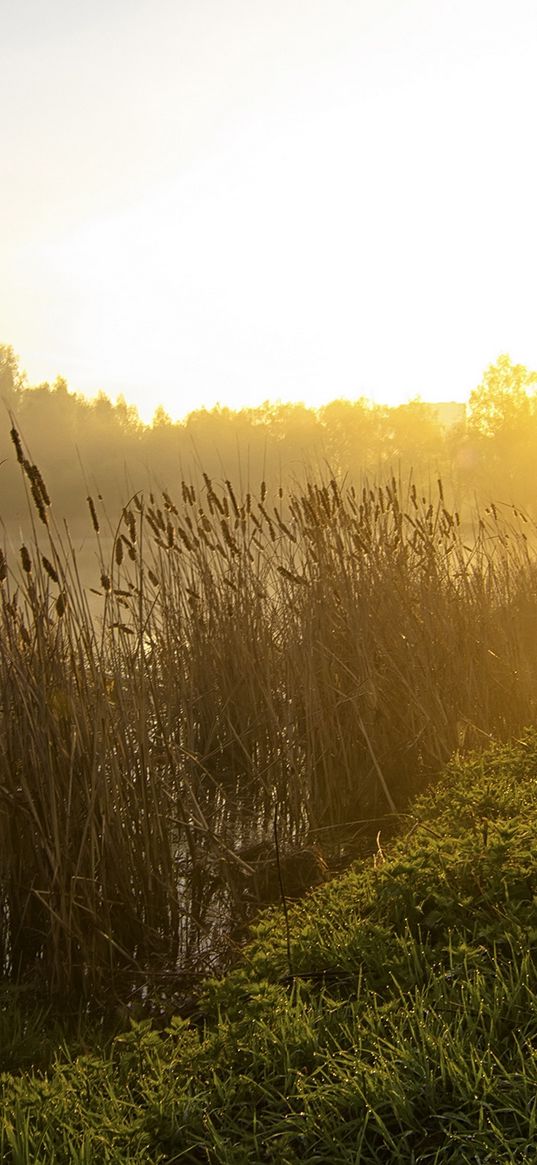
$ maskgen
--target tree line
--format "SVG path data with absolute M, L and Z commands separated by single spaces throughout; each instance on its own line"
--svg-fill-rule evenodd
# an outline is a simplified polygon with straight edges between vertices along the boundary
M 470 392 L 467 406 L 429 404 L 419 399 L 394 407 L 373 404 L 363 397 L 353 401 L 337 399 L 317 410 L 300 404 L 266 402 L 258 407 L 235 410 L 221 406 L 191 411 L 184 420 L 174 422 L 159 406 L 150 425 L 142 423 L 136 409 L 121 398 L 114 404 L 102 391 L 93 401 L 71 390 L 61 376 L 52 384 L 30 385 L 11 346 L 0 344 L 0 395 L 5 411 L 0 433 L 2 520 L 8 525 L 20 519 L 26 508 L 23 486 L 10 441 L 11 417 L 20 432 L 31 459 L 39 462 L 56 510 L 74 526 L 87 521 L 86 494 L 96 492 L 113 508 L 137 491 L 173 486 L 207 475 L 211 478 L 230 481 L 240 490 L 256 489 L 262 480 L 275 489 L 282 483 L 322 475 L 379 481 L 394 472 L 422 483 L 440 476 L 456 505 L 462 506 L 476 496 L 485 504 L 490 498 L 534 511 L 534 466 L 537 447 L 537 373 L 503 355 L 485 371 L 481 383 Z

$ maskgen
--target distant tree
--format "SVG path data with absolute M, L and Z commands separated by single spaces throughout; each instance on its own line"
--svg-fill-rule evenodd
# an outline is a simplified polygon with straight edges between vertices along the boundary
M 143 426 L 136 406 L 128 403 L 122 393 L 118 397 L 114 408 L 115 418 L 120 427 L 131 434 L 140 432 Z
M 375 474 L 379 459 L 381 425 L 383 413 L 381 409 L 363 398 L 353 401 L 342 399 L 335 400 L 320 408 L 319 417 L 325 433 L 327 456 L 331 469 L 340 473 L 359 472 Z
M 290 473 L 294 476 L 300 476 L 321 466 L 326 458 L 325 436 L 317 411 L 300 402 L 290 402 L 286 403 L 278 401 L 273 403 L 265 402 L 260 411 L 262 416 L 262 425 L 268 437 L 268 447 L 274 459 L 273 471 L 277 477 Z
M 501 355 L 494 365 L 489 366 L 480 385 L 470 394 L 469 405 L 468 436 L 476 461 L 477 486 L 496 500 L 506 500 L 535 510 L 534 494 L 535 460 L 537 445 L 537 372 L 530 371 L 522 364 L 513 364 L 508 355 Z
M 173 425 L 172 418 L 164 408 L 162 404 L 159 404 L 154 412 L 151 424 L 153 429 L 161 429 Z
M 528 395 L 528 390 L 534 391 L 537 381 L 537 372 L 531 372 L 524 365 L 518 364 L 514 365 L 508 354 L 500 356 L 495 364 L 488 367 L 479 386 L 471 392 L 469 400 L 469 429 L 485 437 L 493 437 L 518 429 L 525 424 L 535 410 L 535 403 Z
M 408 402 L 385 411 L 383 460 L 395 467 L 396 462 L 418 473 L 422 466 L 439 471 L 443 460 L 445 443 L 443 430 L 433 405 L 416 398 Z
M 22 391 L 26 383 L 25 374 L 20 371 L 19 360 L 11 346 L 0 344 L 0 399 L 9 410 L 16 409 L 19 405 Z

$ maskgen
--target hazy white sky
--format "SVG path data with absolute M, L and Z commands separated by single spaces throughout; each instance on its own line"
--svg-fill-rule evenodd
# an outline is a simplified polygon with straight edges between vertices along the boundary
M 0 0 L 0 342 L 12 343 L 32 383 L 62 374 L 76 391 L 122 393 L 148 418 L 160 401 L 174 417 L 202 404 L 256 404 L 269 397 L 318 403 L 345 394 L 394 403 L 418 394 L 428 399 L 463 399 L 500 352 L 537 368 L 537 237 L 535 135 L 537 116 L 537 0 L 91 0 Z

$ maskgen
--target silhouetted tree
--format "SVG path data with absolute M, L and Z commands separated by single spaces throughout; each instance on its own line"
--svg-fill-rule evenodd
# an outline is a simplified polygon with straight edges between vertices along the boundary
M 530 371 L 521 364 L 514 365 L 508 355 L 501 355 L 494 365 L 489 366 L 479 386 L 471 393 L 469 401 L 468 440 L 474 455 L 474 464 L 470 467 L 473 477 L 481 492 L 487 491 L 490 497 L 535 509 L 534 491 L 537 442 L 537 372 Z
M 20 371 L 19 360 L 11 346 L 0 344 L 0 400 L 4 403 L 8 410 L 16 410 L 19 406 L 21 394 L 26 381 L 25 374 Z

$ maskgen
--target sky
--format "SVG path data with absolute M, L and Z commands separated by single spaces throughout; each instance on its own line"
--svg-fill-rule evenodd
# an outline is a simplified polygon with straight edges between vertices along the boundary
M 428 401 L 465 399 L 500 353 L 537 369 L 537 242 L 535 125 L 537 112 L 537 4 L 532 0 L 96 0 L 0 0 L 0 343 L 12 344 L 31 384 L 64 376 L 75 392 L 123 394 L 149 420 L 159 403 L 175 419 L 198 407 L 256 405 L 267 399 L 301 400 L 312 407 L 341 396 L 394 404 L 419 396 Z

